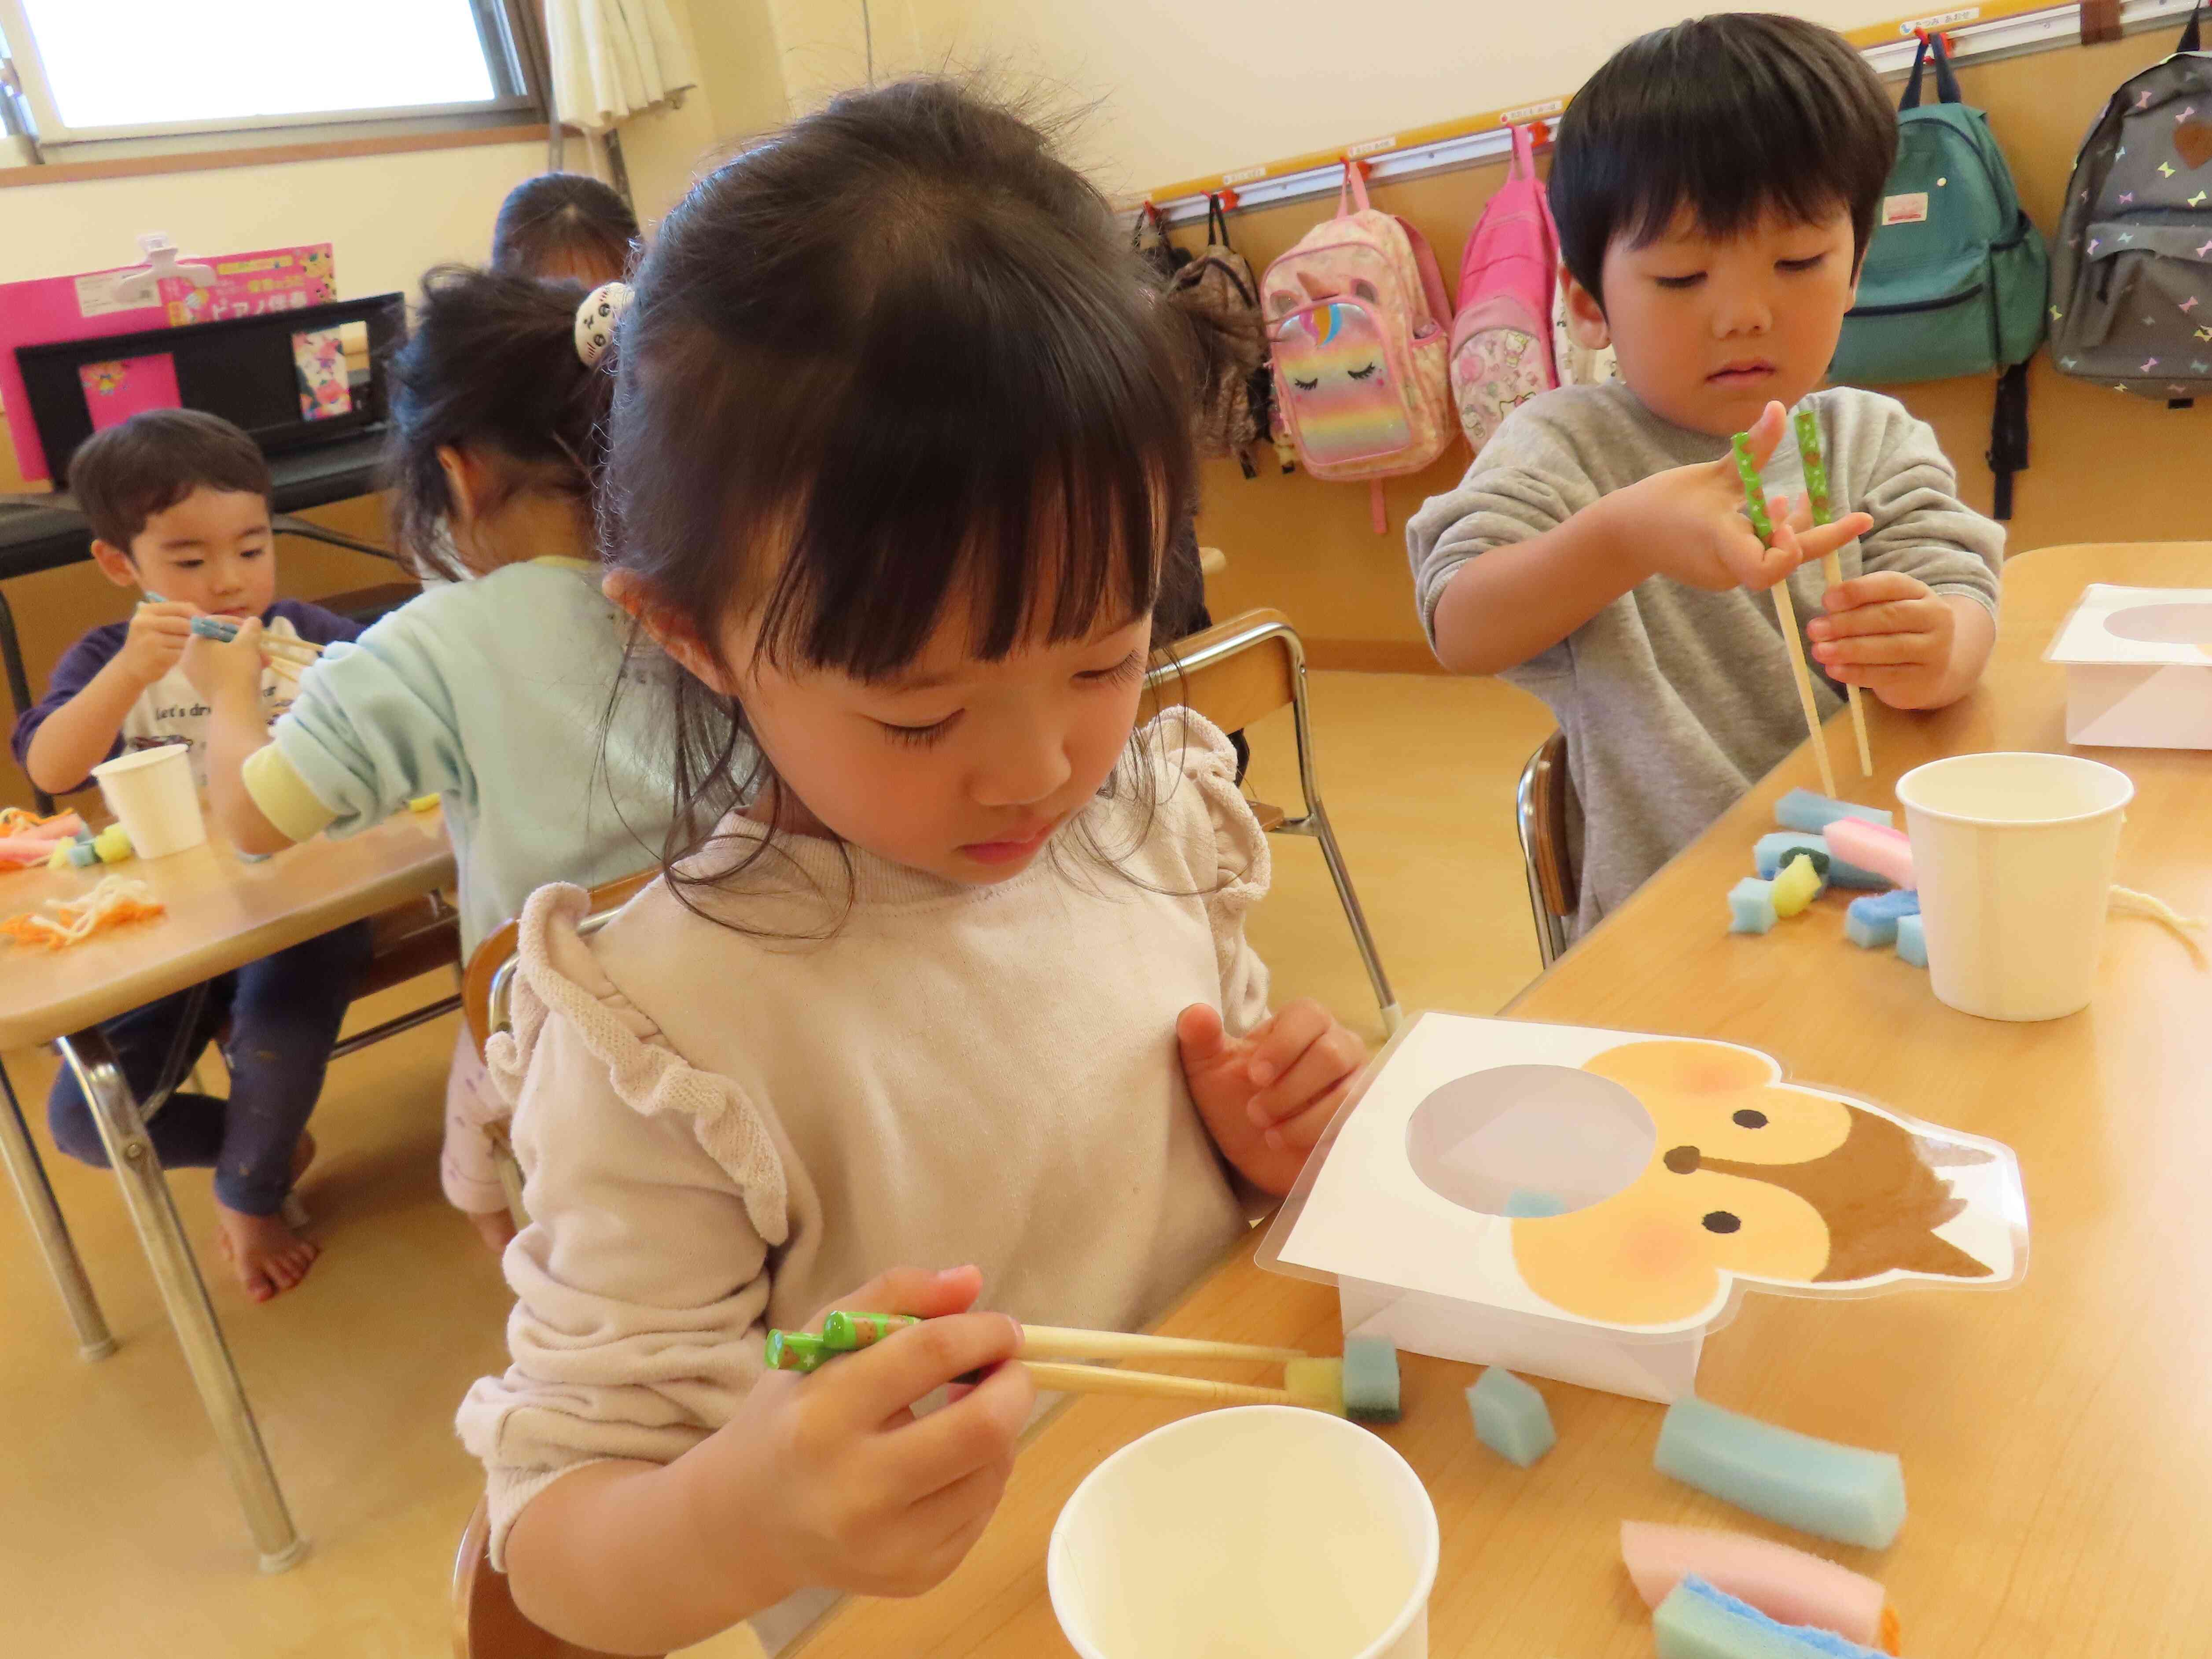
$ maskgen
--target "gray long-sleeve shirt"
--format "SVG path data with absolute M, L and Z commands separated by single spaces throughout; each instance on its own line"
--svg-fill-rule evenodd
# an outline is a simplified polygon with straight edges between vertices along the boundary
M 1741 588 L 1714 593 L 1655 575 L 1610 603 L 1561 641 L 1504 673 L 1550 706 L 1565 735 L 1581 842 L 1578 932 L 1593 925 L 1694 837 L 1804 738 L 1802 715 L 1771 598 Z M 1407 525 L 1407 539 L 1420 617 L 1433 645 L 1435 606 L 1453 572 L 1491 548 L 1542 535 L 1607 494 L 1664 470 L 1722 458 L 1726 441 L 1674 426 L 1650 412 L 1622 383 L 1553 391 L 1514 411 L 1454 492 L 1431 498 Z M 1893 399 L 1856 388 L 1832 388 L 1804 400 L 1820 419 L 1835 511 L 1868 512 L 1875 528 L 1840 554 L 1846 578 L 1877 569 L 1904 572 L 1940 593 L 1968 593 L 1995 612 L 2004 530 L 1958 500 L 1955 472 L 1928 428 Z M 1765 469 L 1769 495 L 1802 491 L 1802 467 L 1792 434 Z M 1790 579 L 1800 624 L 1818 614 L 1825 581 L 1816 563 Z M 1814 665 L 1815 693 L 1824 716 L 1840 707 L 1840 692 Z

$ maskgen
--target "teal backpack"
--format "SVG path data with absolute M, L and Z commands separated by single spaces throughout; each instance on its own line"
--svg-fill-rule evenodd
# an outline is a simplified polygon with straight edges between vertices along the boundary
M 2021 205 L 2010 170 L 1980 110 L 1965 105 L 1940 39 L 1924 37 L 1899 108 L 1899 149 L 1863 268 L 1856 305 L 1846 316 L 1830 377 L 1840 383 L 1888 385 L 2001 371 L 1988 459 L 1996 479 L 1995 516 L 2010 517 L 2012 474 L 2027 465 L 2027 362 L 2045 336 L 2050 266 L 2045 243 Z M 1922 105 L 1923 75 L 1933 56 L 1939 102 Z

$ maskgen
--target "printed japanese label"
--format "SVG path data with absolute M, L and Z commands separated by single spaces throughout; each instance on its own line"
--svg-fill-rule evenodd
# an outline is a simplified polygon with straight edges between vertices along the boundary
M 1929 217 L 1929 196 L 1925 191 L 1888 196 L 1884 198 L 1881 222 L 1882 226 L 1924 222 Z
M 1982 8 L 1977 6 L 1960 9 L 1939 15 L 1904 21 L 1898 25 L 1899 35 L 1908 37 L 1923 30 L 1941 30 L 1978 20 L 1982 15 Z

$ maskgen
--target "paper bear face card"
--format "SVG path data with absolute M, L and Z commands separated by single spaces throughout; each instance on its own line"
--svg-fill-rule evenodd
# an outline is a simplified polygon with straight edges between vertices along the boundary
M 2003 1145 L 1942 1128 L 1838 1093 L 1784 1082 L 1780 1067 L 1764 1053 L 1729 1043 L 1429 1013 L 1408 1022 L 1338 1118 L 1261 1250 L 1262 1263 L 1295 1275 L 1398 1290 L 1503 1314 L 1654 1338 L 1705 1331 L 1721 1322 L 1744 1287 L 1800 1295 L 1864 1295 L 1924 1285 L 2001 1288 L 2018 1282 L 2027 1266 L 2027 1210 L 2015 1156 Z

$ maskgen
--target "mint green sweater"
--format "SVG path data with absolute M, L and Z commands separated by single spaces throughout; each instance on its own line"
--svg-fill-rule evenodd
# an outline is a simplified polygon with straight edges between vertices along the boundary
M 342 836 L 377 824 L 416 797 L 439 793 L 457 860 L 465 951 L 520 910 L 532 890 L 556 880 L 592 886 L 649 867 L 659 859 L 672 812 L 665 677 L 680 671 L 656 653 L 623 665 L 629 619 L 600 592 L 598 568 L 579 560 L 544 558 L 431 590 L 373 625 L 354 645 L 332 645 L 301 679 L 298 699 L 245 769 L 247 788 L 270 822 L 296 841 L 325 830 Z

